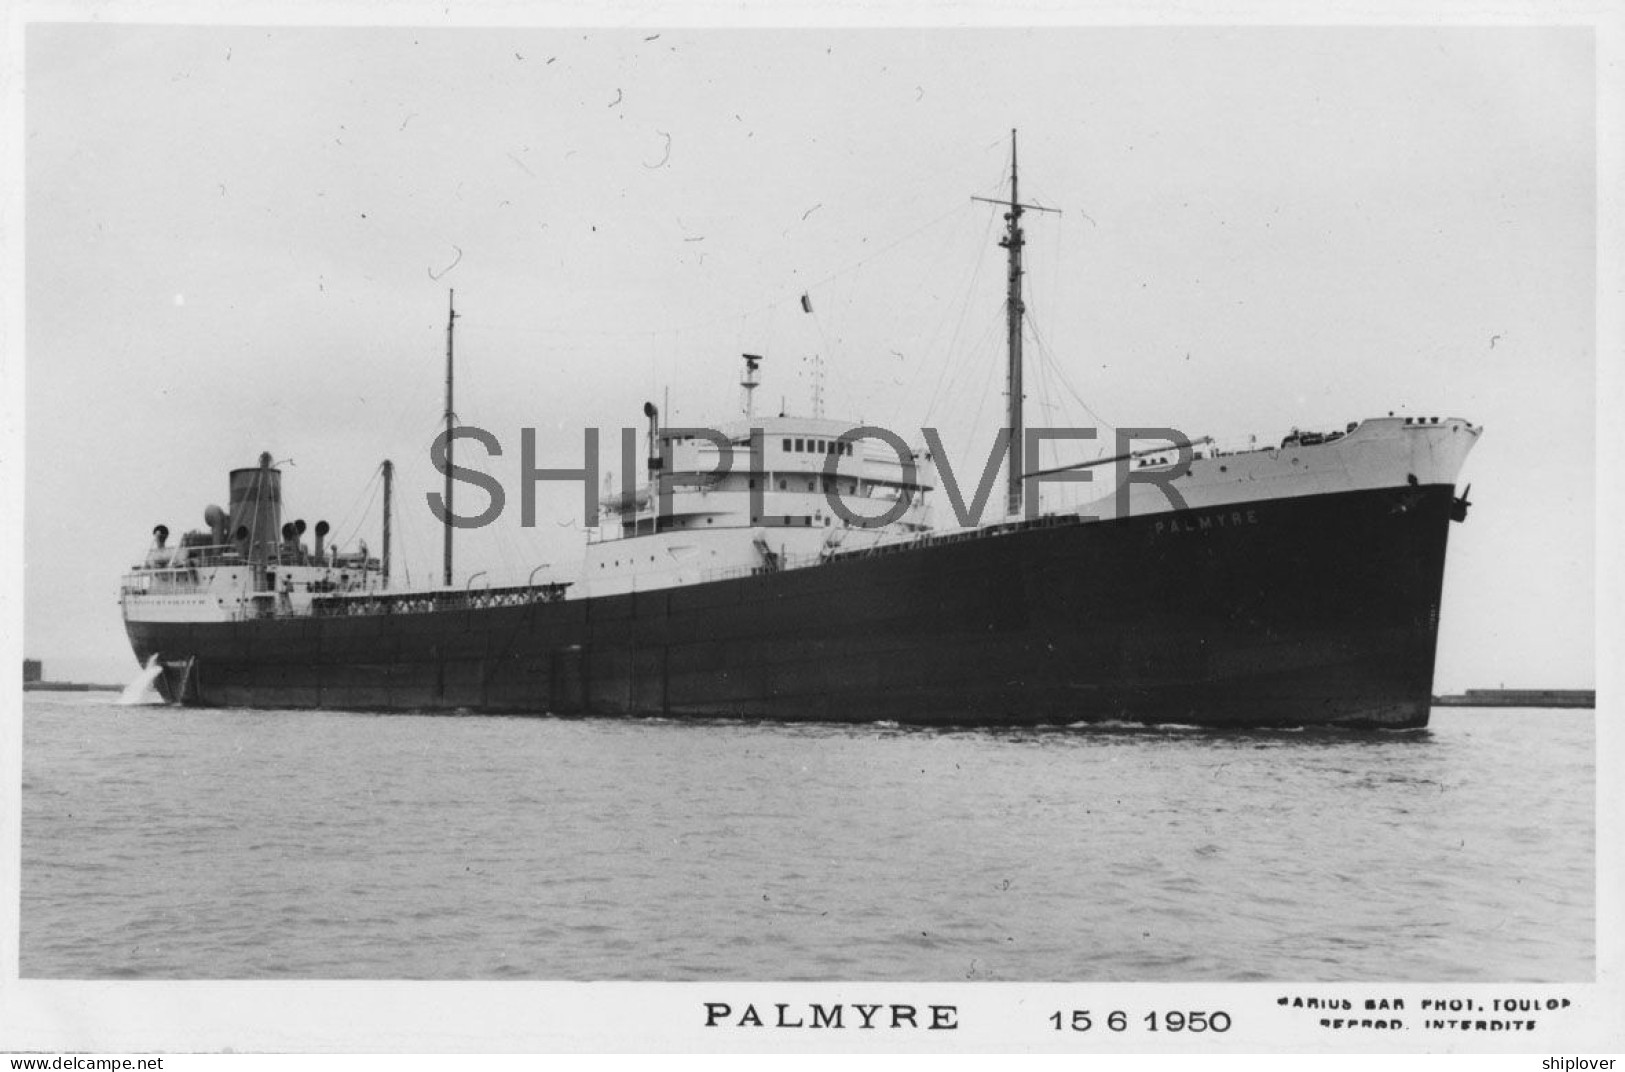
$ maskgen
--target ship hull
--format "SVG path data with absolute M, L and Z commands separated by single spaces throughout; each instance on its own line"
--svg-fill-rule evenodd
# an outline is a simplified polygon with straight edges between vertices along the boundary
M 1412 729 L 1427 725 L 1453 488 L 1439 484 L 1321 494 L 1087 523 L 1059 520 L 836 559 L 826 565 L 645 592 L 517 606 L 199 623 L 126 621 L 137 658 L 160 655 L 165 694 L 188 704 L 247 707 L 467 711 L 569 715 L 704 717 L 998 726 L 1118 721 L 1227 727 L 1313 726 Z

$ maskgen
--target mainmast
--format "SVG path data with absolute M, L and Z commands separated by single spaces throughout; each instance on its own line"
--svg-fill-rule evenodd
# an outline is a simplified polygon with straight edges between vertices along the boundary
M 449 293 L 449 309 L 446 338 L 445 422 L 446 432 L 446 463 L 444 489 L 443 583 L 447 587 L 452 586 L 453 568 L 453 450 L 454 446 L 453 371 L 454 325 L 458 315 L 455 310 L 454 299 L 454 288 Z
M 388 589 L 390 580 L 391 560 L 391 541 L 393 462 L 387 459 L 382 462 L 382 493 L 383 499 L 381 572 L 382 588 Z
M 1011 177 L 1009 202 L 1005 202 L 979 197 L 973 199 L 1006 206 L 1007 231 L 998 244 L 1008 251 L 1007 296 L 1007 428 L 1010 434 L 1009 448 L 1007 509 L 1009 514 L 1020 514 L 1023 503 L 1024 451 L 1022 325 L 1025 308 L 1021 295 L 1023 232 L 1019 222 L 1025 210 L 1059 212 L 1039 205 L 1025 205 L 1019 202 L 1017 159 L 1017 131 L 1012 129 Z

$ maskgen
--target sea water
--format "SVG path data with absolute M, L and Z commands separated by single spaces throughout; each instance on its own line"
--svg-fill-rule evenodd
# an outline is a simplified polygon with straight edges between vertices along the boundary
M 113 695 L 29 693 L 25 698 L 21 883 L 21 974 L 25 977 L 737 980 L 1583 981 L 1594 975 L 1594 712 L 1462 709 L 1437 710 L 1430 730 L 1404 733 L 1218 732 L 1183 729 L 922 730 L 908 727 L 227 710 L 115 705 Z

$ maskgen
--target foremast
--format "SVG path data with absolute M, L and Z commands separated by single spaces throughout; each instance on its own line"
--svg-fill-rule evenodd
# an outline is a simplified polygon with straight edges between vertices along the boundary
M 972 199 L 1006 206 L 1004 217 L 1008 228 L 998 244 L 1007 251 L 1007 413 L 1006 428 L 1009 434 L 1007 514 L 1018 515 L 1022 512 L 1025 475 L 1024 460 L 1024 441 L 1022 327 L 1025 309 L 1021 294 L 1021 284 L 1023 273 L 1022 251 L 1024 244 L 1024 232 L 1020 224 L 1023 213 L 1028 210 L 1059 213 L 1056 209 L 1023 204 L 1019 200 L 1017 144 L 1017 131 L 1012 128 L 1010 194 L 1008 202 L 979 197 Z

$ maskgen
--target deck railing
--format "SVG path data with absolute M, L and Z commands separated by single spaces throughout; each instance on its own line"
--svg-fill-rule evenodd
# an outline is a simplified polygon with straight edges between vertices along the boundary
M 404 614 L 481 609 L 561 602 L 570 583 L 556 583 L 483 589 L 470 591 L 440 590 L 429 592 L 377 593 L 364 595 L 320 596 L 311 601 L 309 614 L 324 617 L 385 614 Z

